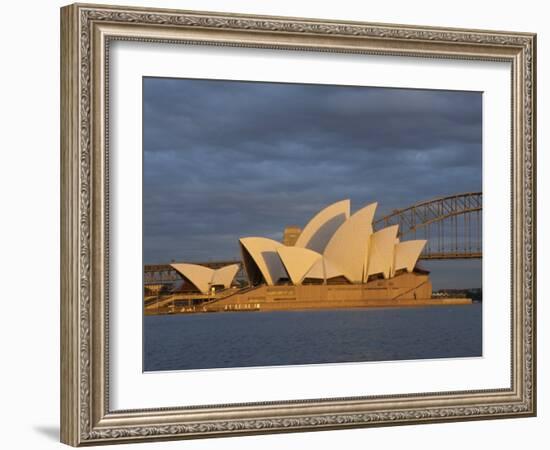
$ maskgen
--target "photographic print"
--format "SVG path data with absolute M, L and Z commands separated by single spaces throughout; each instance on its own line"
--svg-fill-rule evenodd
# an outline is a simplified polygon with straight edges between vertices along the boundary
M 143 366 L 145 371 L 180 370 L 471 357 L 482 357 L 482 93 L 466 91 L 143 77 L 143 195 L 144 331 Z
M 532 33 L 189 11 L 75 4 L 61 8 L 61 380 L 61 441 L 73 446 L 506 418 L 536 416 L 536 34 Z

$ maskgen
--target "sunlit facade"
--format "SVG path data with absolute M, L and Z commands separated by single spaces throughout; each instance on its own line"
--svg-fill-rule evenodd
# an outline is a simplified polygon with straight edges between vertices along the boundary
M 302 228 L 295 225 L 288 227 L 283 242 L 264 237 L 244 237 L 240 239 L 241 263 L 212 264 L 213 268 L 204 264 L 174 263 L 170 265 L 184 280 L 183 286 L 166 298 L 147 305 L 145 311 L 152 314 L 182 312 L 263 311 L 388 307 L 472 303 L 469 298 L 433 298 L 429 272 L 417 266 L 417 262 L 426 244 L 426 240 L 401 240 L 398 225 L 393 225 L 375 230 L 373 224 L 377 203 L 368 204 L 351 214 L 349 200 L 343 200 L 332 204 L 320 211 Z M 243 267 L 248 283 L 242 277 L 238 282 L 234 279 Z
M 185 281 L 193 286 L 195 290 L 204 294 L 208 294 L 217 288 L 226 289 L 230 287 L 236 275 L 240 268 L 238 264 L 232 264 L 216 269 L 209 268 L 202 265 L 186 263 L 176 263 L 170 265 L 174 270 L 180 274 Z
M 325 284 L 338 281 L 350 284 L 364 284 L 374 278 L 390 279 L 403 272 L 413 272 L 419 257 L 426 243 L 425 239 L 399 242 L 397 225 L 386 227 L 375 232 L 372 227 L 377 203 L 369 204 L 350 215 L 350 200 L 343 200 L 330 205 L 315 215 L 303 229 L 292 247 L 268 238 L 258 237 L 247 237 L 239 239 L 243 263 L 251 285 L 308 284 Z

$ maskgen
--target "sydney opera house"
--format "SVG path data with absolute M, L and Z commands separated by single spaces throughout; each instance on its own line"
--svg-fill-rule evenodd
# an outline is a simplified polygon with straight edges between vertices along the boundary
M 384 279 L 394 278 L 401 271 L 412 272 L 426 242 L 422 240 L 399 242 L 397 225 L 374 232 L 372 224 L 377 204 L 373 203 L 350 215 L 350 200 L 343 200 L 329 206 L 321 211 L 306 225 L 293 246 L 287 246 L 274 240 L 260 237 L 249 237 L 240 239 L 240 243 L 243 262 L 251 284 L 256 285 L 265 284 L 271 286 L 290 281 L 293 285 L 312 284 L 365 284 L 372 277 L 379 276 Z
M 237 263 L 215 269 L 193 264 L 172 264 L 190 289 L 208 296 L 208 300 L 201 305 L 202 311 L 235 311 L 384 306 L 400 306 L 441 303 L 441 300 L 432 299 L 432 287 L 428 272 L 417 267 L 417 261 L 425 245 L 425 240 L 399 241 L 397 225 L 373 231 L 373 221 L 377 204 L 372 203 L 351 214 L 349 200 L 342 200 L 323 209 L 312 218 L 303 229 L 293 227 L 294 236 L 281 242 L 263 237 L 244 237 L 239 240 L 243 266 L 249 283 L 247 287 L 235 287 L 233 281 L 240 267 Z

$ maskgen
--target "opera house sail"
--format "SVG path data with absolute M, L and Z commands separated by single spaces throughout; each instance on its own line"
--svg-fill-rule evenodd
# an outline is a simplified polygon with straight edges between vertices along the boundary
M 182 308 L 182 312 L 255 311 L 365 307 L 382 307 L 469 303 L 471 299 L 450 299 L 432 298 L 432 286 L 428 272 L 419 268 L 417 262 L 426 244 L 426 240 L 401 240 L 397 224 L 374 231 L 373 222 L 378 203 L 368 204 L 352 214 L 350 200 L 343 200 L 332 204 L 321 210 L 302 228 L 292 226 L 293 239 L 284 239 L 284 243 L 264 237 L 244 237 L 239 240 L 242 265 L 248 279 L 248 285 L 235 285 L 235 278 L 240 269 L 240 264 L 229 264 L 215 269 L 198 264 L 180 263 L 170 264 L 197 298 L 201 296 L 198 303 L 189 302 L 190 308 Z
M 202 265 L 185 263 L 180 263 L 176 264 L 171 264 L 171 267 L 179 273 L 186 282 L 190 284 L 203 294 L 206 294 L 210 292 L 217 286 L 226 289 L 230 287 L 239 269 L 239 264 L 234 264 L 228 265 L 218 269 L 212 269 Z
M 240 239 L 240 243 L 243 262 L 251 284 L 256 285 L 264 284 L 272 286 L 289 281 L 294 285 L 318 282 L 326 284 L 336 279 L 351 284 L 366 284 L 371 277 L 381 276 L 384 280 L 392 278 L 401 271 L 413 272 L 417 261 L 426 243 L 425 239 L 399 242 L 398 235 L 398 227 L 394 225 L 374 232 L 372 224 L 378 203 L 370 204 L 350 215 L 350 200 L 343 200 L 327 207 L 318 213 L 304 228 L 294 246 L 286 246 L 274 240 L 260 237 L 249 237 Z

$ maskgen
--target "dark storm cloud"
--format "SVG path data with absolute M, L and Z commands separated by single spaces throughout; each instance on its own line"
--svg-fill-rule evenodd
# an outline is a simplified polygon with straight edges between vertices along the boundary
M 371 201 L 379 201 L 379 214 L 419 201 L 451 193 L 481 189 L 481 93 L 463 92 L 243 82 L 145 78 L 144 83 L 144 259 L 146 263 L 180 260 L 192 261 L 238 257 L 238 237 L 256 235 L 280 239 L 285 225 L 296 224 L 303 226 L 316 211 L 334 201 L 350 197 L 354 210 Z

